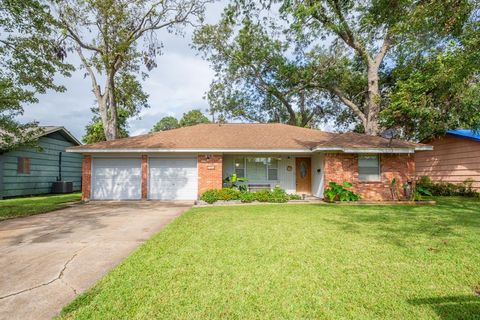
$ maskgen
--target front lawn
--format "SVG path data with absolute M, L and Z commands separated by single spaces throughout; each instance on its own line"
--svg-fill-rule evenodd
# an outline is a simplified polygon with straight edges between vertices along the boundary
M 35 196 L 0 200 L 0 220 L 9 219 L 9 218 L 33 215 L 48 212 L 66 207 L 67 203 L 81 200 L 81 193 L 72 193 L 74 194 L 53 195 Z
M 196 208 L 183 215 L 149 241 L 111 272 L 87 293 L 83 294 L 63 310 L 62 318 L 94 319 L 316 319 L 480 319 L 480 296 L 474 292 L 480 291 L 480 201 L 460 198 L 439 199 L 437 206 L 347 206 L 325 205 L 266 205 Z

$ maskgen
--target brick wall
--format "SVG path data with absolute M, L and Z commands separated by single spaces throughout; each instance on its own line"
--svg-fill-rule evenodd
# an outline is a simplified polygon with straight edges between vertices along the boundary
M 146 155 L 142 155 L 141 170 L 141 196 L 142 200 L 146 200 L 148 196 L 148 156 Z
M 198 155 L 198 192 L 199 196 L 209 189 L 221 189 L 223 184 L 222 174 L 223 168 L 223 155 Z
M 391 200 L 390 183 L 395 176 L 397 182 L 397 193 L 400 198 L 404 198 L 403 184 L 409 181 L 415 181 L 415 163 L 414 156 L 409 154 L 384 154 L 380 155 L 381 181 L 377 182 L 362 182 L 358 180 L 358 154 L 353 154 L 333 153 L 331 154 L 325 154 L 324 171 L 324 175 L 325 187 L 328 187 L 328 183 L 332 181 L 336 182 L 340 184 L 346 181 L 351 182 L 353 186 L 352 190 L 361 196 L 364 200 Z
M 84 155 L 82 163 L 82 201 L 86 201 L 90 200 L 91 194 L 91 168 L 92 160 L 90 155 Z

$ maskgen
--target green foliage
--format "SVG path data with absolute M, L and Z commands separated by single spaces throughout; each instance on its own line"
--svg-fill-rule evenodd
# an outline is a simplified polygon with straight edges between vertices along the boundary
M 75 50 L 79 57 L 91 84 L 95 99 L 98 105 L 107 141 L 117 138 L 118 107 L 120 103 L 115 92 L 117 85 L 117 75 L 122 72 L 140 74 L 143 78 L 147 77 L 147 72 L 156 67 L 156 57 L 162 53 L 162 43 L 159 38 L 160 30 L 180 32 L 184 26 L 203 19 L 205 3 L 209 0 L 192 0 L 188 2 L 177 0 L 165 0 L 160 2 L 152 0 L 127 1 L 83 0 L 73 0 L 69 1 L 51 1 L 51 7 L 56 19 L 56 24 L 63 34 L 63 38 L 70 49 Z
M 479 193 L 472 187 L 473 183 L 473 179 L 468 179 L 461 183 L 457 184 L 445 182 L 434 182 L 427 176 L 423 176 L 416 182 L 416 189 L 419 190 L 422 195 L 435 196 L 465 196 L 472 197 L 479 196 Z
M 38 102 L 37 94 L 44 94 L 49 90 L 64 92 L 66 88 L 55 83 L 54 79 L 55 75 L 69 76 L 74 68 L 64 62 L 66 55 L 66 50 L 58 40 L 61 36 L 56 28 L 52 17 L 49 11 L 49 2 L 41 0 L 6 0 L 0 2 L 0 144 L 0 150 L 5 151 L 21 145 L 30 145 L 34 144 L 39 131 L 35 122 L 20 124 L 16 118 L 24 113 L 23 104 L 33 104 Z
M 256 200 L 256 195 L 254 193 L 246 191 L 242 191 L 239 196 L 239 200 L 244 203 L 250 203 Z
M 165 131 L 175 129 L 180 127 L 180 125 L 178 121 L 175 117 L 171 116 L 166 116 L 159 120 L 154 126 L 151 131 L 152 132 Z
M 117 75 L 117 86 L 115 89 L 115 93 L 118 105 L 117 106 L 117 138 L 129 137 L 128 126 L 128 121 L 130 118 L 138 116 L 141 110 L 149 107 L 148 102 L 149 95 L 144 92 L 140 83 L 134 75 L 122 72 Z M 98 106 L 91 109 L 94 115 L 90 123 L 86 127 L 86 132 L 82 139 L 83 143 L 95 143 L 107 140 L 102 120 L 100 114 Z
M 193 109 L 183 114 L 182 118 L 180 119 L 179 124 L 182 128 L 183 127 L 191 126 L 204 123 L 210 123 L 210 120 L 202 113 L 200 109 Z
M 357 201 L 361 198 L 352 191 L 347 189 L 352 188 L 352 184 L 348 182 L 345 182 L 341 185 L 334 182 L 329 182 L 329 187 L 324 190 L 324 197 L 328 202 L 341 201 Z
M 318 71 L 303 62 L 308 59 L 304 51 L 293 51 L 293 41 L 279 36 L 280 22 L 265 17 L 254 19 L 259 6 L 252 3 L 244 8 L 239 4 L 227 6 L 221 21 L 214 25 L 207 25 L 196 31 L 194 38 L 194 45 L 212 63 L 216 76 L 207 95 L 211 110 L 226 119 L 237 119 L 261 122 L 280 122 L 303 127 L 313 127 L 322 121 L 326 121 L 332 114 L 332 104 L 325 102 L 326 95 L 322 89 L 308 84 L 312 74 Z M 254 15 L 248 12 L 255 11 Z
M 243 190 L 241 191 L 235 188 L 212 189 L 206 191 L 199 199 L 211 204 L 217 201 L 224 201 L 239 200 L 246 203 L 253 202 L 253 201 L 275 203 L 282 203 L 286 202 L 290 200 L 298 200 L 301 198 L 299 195 L 291 194 L 286 193 L 283 189 L 277 187 L 272 190 L 263 190 L 255 192 L 251 192 Z
M 243 183 L 248 181 L 248 179 L 244 177 L 237 177 L 237 174 L 235 173 L 230 174 L 232 175 L 227 176 L 224 180 L 224 182 L 228 188 L 233 188 L 241 191 L 245 191 L 247 190 L 247 186 L 244 184 Z
M 219 190 L 217 189 L 211 189 L 206 191 L 201 195 L 200 200 L 204 201 L 210 204 L 211 204 L 219 200 Z

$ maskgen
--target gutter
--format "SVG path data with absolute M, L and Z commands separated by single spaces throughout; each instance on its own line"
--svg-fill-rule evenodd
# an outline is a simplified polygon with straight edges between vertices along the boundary
M 249 154 L 282 153 L 299 154 L 321 152 L 332 152 L 330 151 L 349 153 L 388 153 L 393 154 L 406 153 L 410 154 L 416 151 L 422 151 L 433 150 L 433 146 L 418 146 L 420 147 L 404 148 L 352 148 L 330 147 L 318 147 L 311 149 L 157 149 L 109 149 L 98 149 L 76 148 L 69 148 L 65 151 L 75 153 L 153 153 L 226 153 L 224 154 L 233 153 L 251 153 Z

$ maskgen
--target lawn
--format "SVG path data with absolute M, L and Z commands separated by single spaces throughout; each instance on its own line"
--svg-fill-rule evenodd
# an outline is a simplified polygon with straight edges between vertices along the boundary
M 33 215 L 48 212 L 66 207 L 67 203 L 81 200 L 81 193 L 72 193 L 74 194 L 52 195 L 25 197 L 0 200 L 0 220 L 3 220 L 11 218 Z
M 96 319 L 333 319 L 480 319 L 480 297 L 475 292 L 480 290 L 480 201 L 460 198 L 439 199 L 437 206 L 349 206 L 327 205 L 264 205 L 194 208 L 179 218 L 135 252 L 91 289 L 64 308 L 61 318 Z

